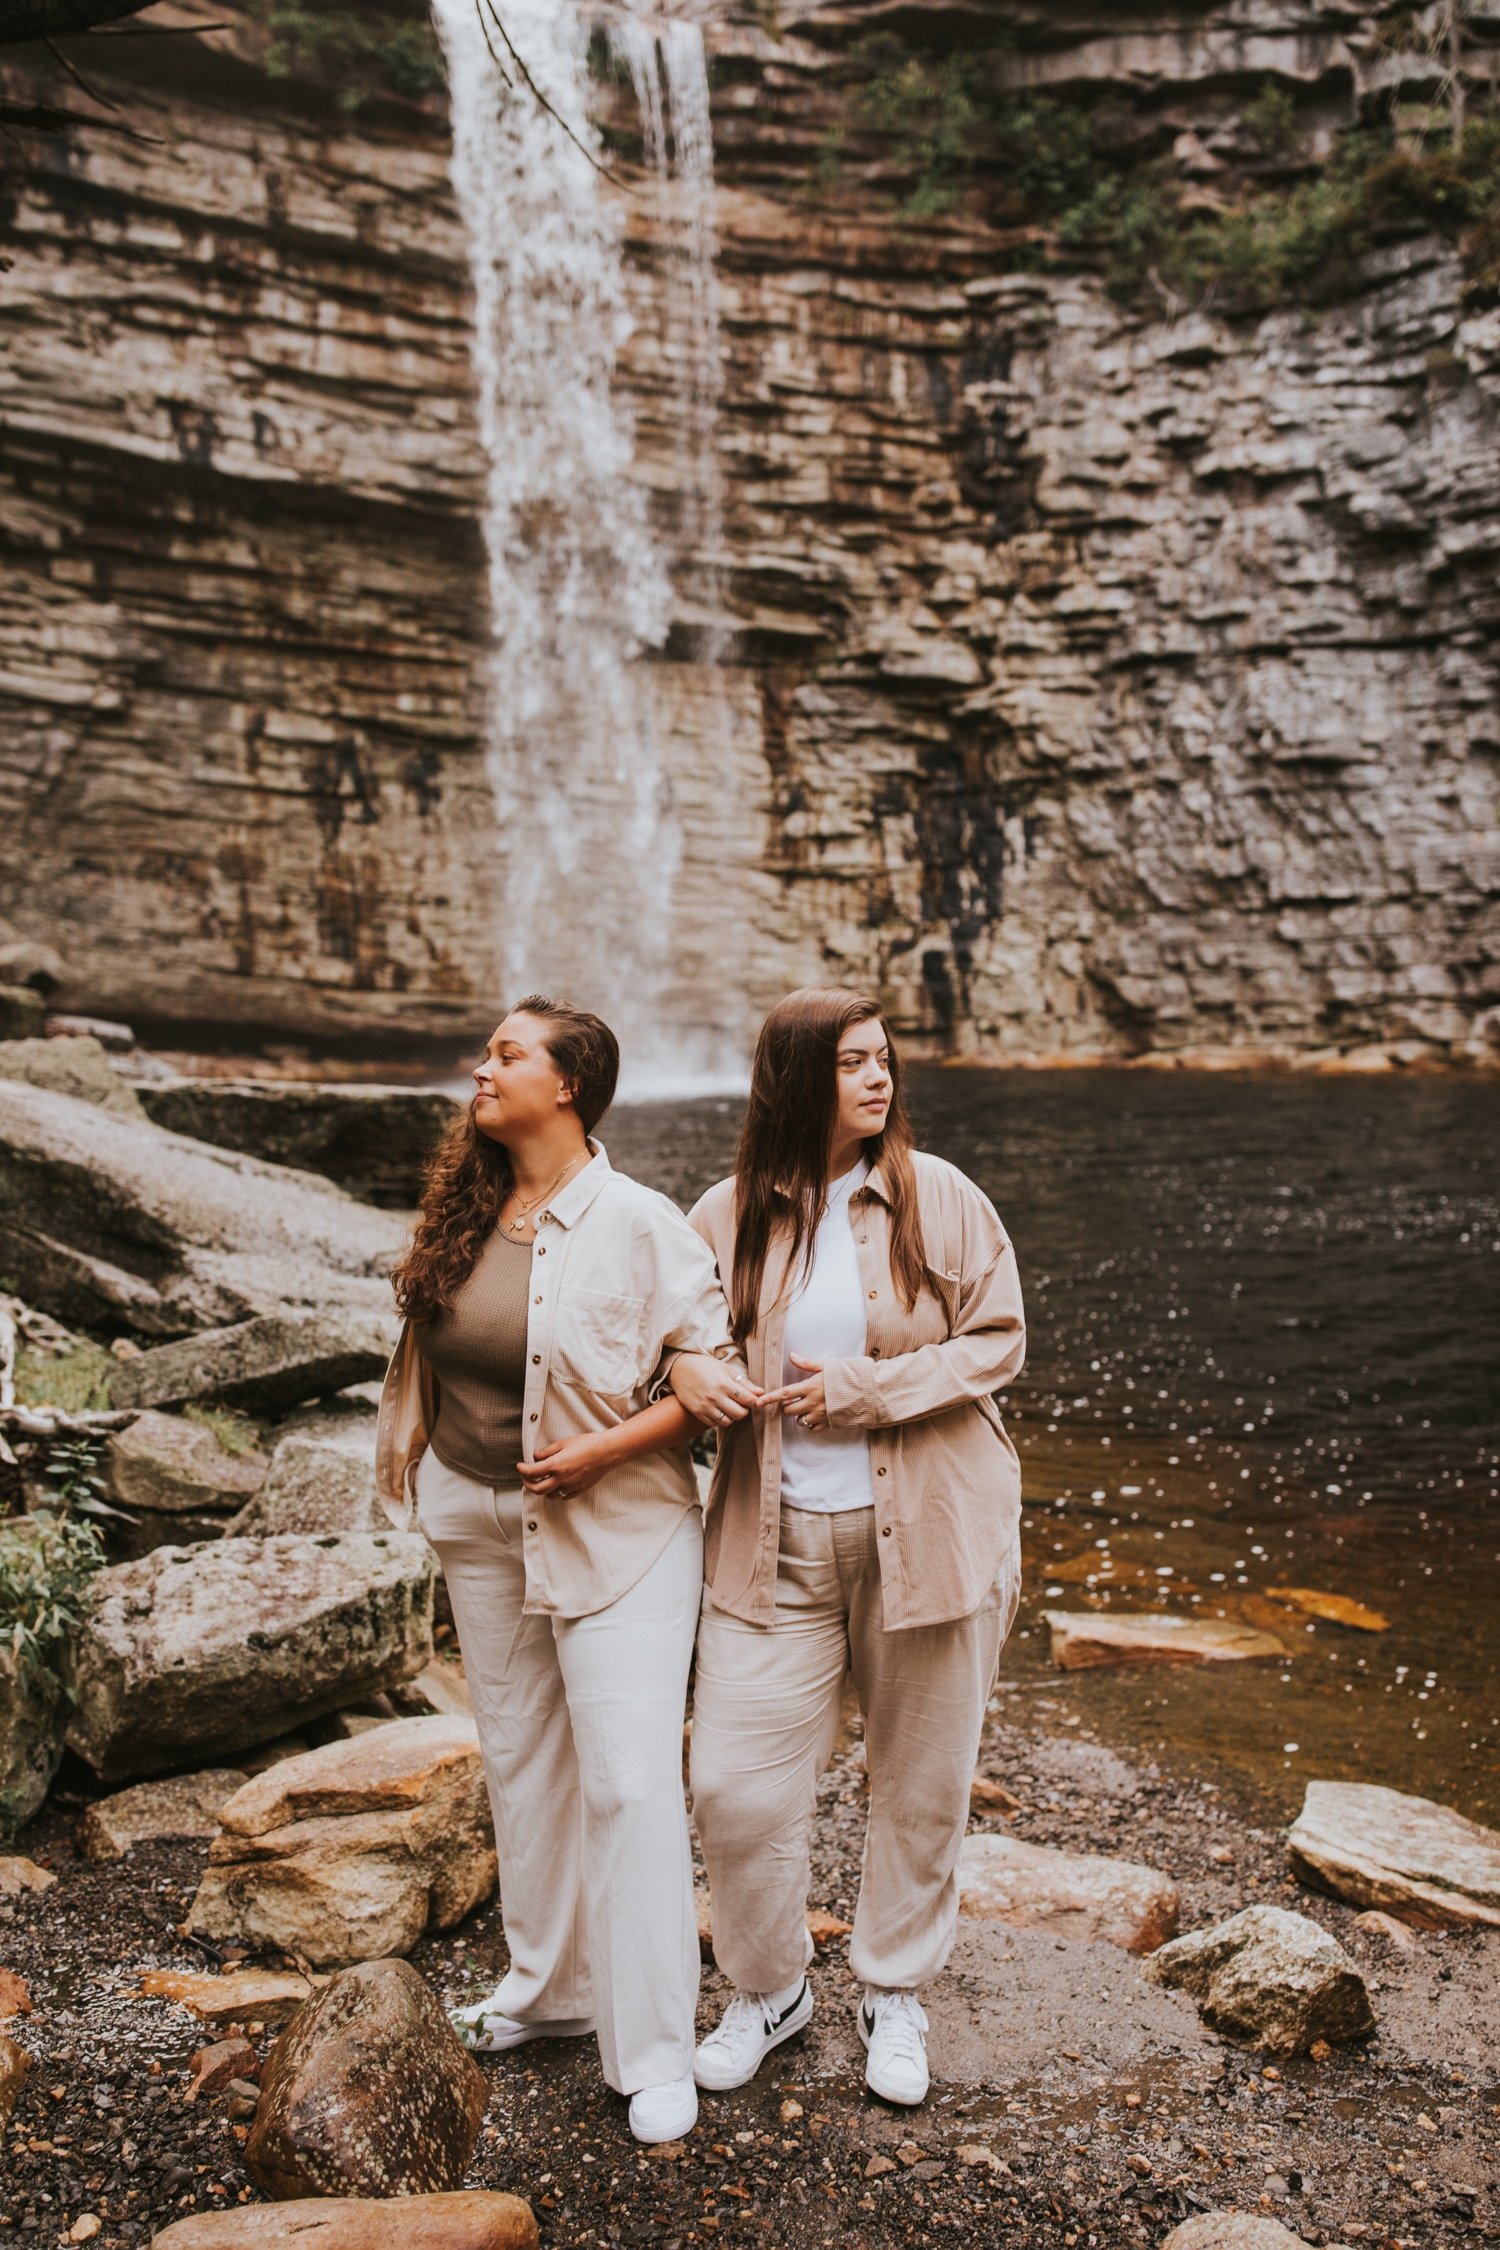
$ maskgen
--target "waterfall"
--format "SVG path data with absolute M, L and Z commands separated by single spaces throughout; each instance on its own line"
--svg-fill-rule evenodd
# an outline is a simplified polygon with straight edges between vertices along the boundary
M 505 28 L 535 82 L 578 139 L 571 138 L 525 86 L 477 0 L 432 0 L 451 85 L 454 187 L 467 238 L 475 306 L 474 346 L 479 428 L 487 464 L 485 522 L 491 618 L 490 763 L 499 834 L 497 900 L 509 993 L 544 988 L 599 1009 L 617 1028 L 635 1081 L 670 1062 L 680 1076 L 715 1067 L 696 1024 L 682 1022 L 673 897 L 683 849 L 659 663 L 673 609 L 669 571 L 634 469 L 633 422 L 613 378 L 630 331 L 620 202 L 584 151 L 600 149 L 588 116 L 590 19 L 569 0 L 499 0 Z M 721 506 L 717 451 L 719 339 L 713 266 L 712 146 L 702 37 L 695 24 L 623 13 L 602 19 L 609 48 L 635 81 L 657 205 L 671 208 L 666 357 L 672 371 L 681 539 L 704 562 L 687 612 L 710 650 L 721 609 Z

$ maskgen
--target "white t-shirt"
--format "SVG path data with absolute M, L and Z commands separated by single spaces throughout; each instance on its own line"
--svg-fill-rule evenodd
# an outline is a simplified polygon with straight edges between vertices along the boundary
M 810 1269 L 789 1304 L 784 1333 L 783 1384 L 795 1381 L 803 1371 L 793 1366 L 791 1354 L 817 1362 L 863 1356 L 868 1348 L 865 1300 L 850 1217 L 850 1197 L 869 1175 L 868 1161 L 864 1160 L 829 1187 L 825 1212 L 816 1232 Z M 806 1430 L 794 1416 L 782 1416 L 781 1497 L 786 1504 L 811 1511 L 838 1512 L 874 1505 L 868 1435 L 863 1429 Z

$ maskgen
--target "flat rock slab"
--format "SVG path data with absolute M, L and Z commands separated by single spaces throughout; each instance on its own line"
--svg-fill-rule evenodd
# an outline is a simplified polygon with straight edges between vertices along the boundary
M 126 1324 L 142 1335 L 179 1336 L 299 1305 L 378 1319 L 390 1315 L 388 1274 L 403 1232 L 399 1222 L 345 1196 L 324 1180 L 203 1144 L 63 1094 L 0 1080 L 0 1270 L 27 1301 L 75 1325 Z
M 138 1990 L 145 1997 L 157 1998 L 187 2008 L 203 2022 L 216 2027 L 239 2021 L 281 2024 L 311 1997 L 321 1982 L 294 1972 L 240 1970 L 220 1975 L 154 1969 L 141 1974 Z
M 419 1535 L 389 1532 L 223 1540 L 196 1547 L 168 1547 L 96 1574 L 86 1617 L 69 1648 L 68 1679 L 75 1701 L 67 1742 L 107 1781 L 158 1772 L 195 1755 L 220 1759 L 413 1677 L 432 1660 L 433 1571 L 429 1549 Z
M 225 1452 L 213 1430 L 203 1423 L 155 1411 L 141 1411 L 125 1429 L 111 1434 L 105 1447 L 104 1470 L 111 1496 L 123 1506 L 170 1514 L 201 1512 L 229 1514 L 244 1508 L 267 1476 L 267 1455 L 255 1449 L 238 1455 Z
M 458 1715 L 389 1721 L 279 1764 L 247 1783 L 220 1810 L 221 1829 L 189 1915 L 189 1928 L 210 1938 L 239 1937 L 258 1947 L 275 1947 L 324 1967 L 407 1953 L 427 1929 L 451 1927 L 491 1893 L 497 1880 L 494 1834 L 474 1723 Z
M 1062 1668 L 1214 1662 L 1284 1657 L 1288 1651 L 1274 1635 L 1231 1620 L 1194 1619 L 1168 1614 L 1114 1614 L 1049 1610 L 1042 1613 L 1050 1629 L 1052 1661 Z
M 1370 2035 L 1376 2022 L 1358 1966 L 1337 1942 L 1308 1918 L 1277 1907 L 1254 1906 L 1207 1930 L 1193 1933 L 1164 1946 L 1145 1966 L 1146 1977 L 1168 1988 L 1188 1993 L 1212 2028 L 1276 2054 L 1303 2054 L 1318 2040 L 1344 2044 Z
M 196 2215 L 176 2222 L 152 2237 L 153 2250 L 284 2250 L 287 2244 L 308 2245 L 310 2250 L 534 2250 L 539 2235 L 531 2207 L 519 2198 L 483 2190 L 424 2196 L 400 2196 L 378 2201 L 345 2197 L 305 2200 Z
M 273 1414 L 382 1374 L 390 1356 L 387 1338 L 378 1324 L 368 1318 L 317 1312 L 301 1314 L 269 1314 L 162 1345 L 122 1364 L 111 1384 L 111 1403 L 123 1408 L 173 1406 L 210 1399 L 227 1402 L 255 1413 Z
M 131 1118 L 143 1119 L 144 1112 L 134 1090 L 113 1068 L 99 1039 L 88 1034 L 4 1041 L 0 1046 L 0 1078 L 25 1083 L 77 1099 Z
M 249 1778 L 238 1769 L 211 1769 L 202 1772 L 143 1783 L 90 1805 L 79 1826 L 79 1845 L 83 1856 L 95 1862 L 122 1858 L 135 1844 L 160 1838 L 213 1837 L 218 1833 L 220 1808 Z
M 331 1530 L 378 1530 L 388 1523 L 376 1493 L 372 1443 L 369 1456 L 363 1458 L 344 1444 L 296 1434 L 283 1437 L 276 1446 L 263 1482 L 229 1527 L 233 1536 L 265 1536 L 289 1533 L 311 1534 Z
M 1449 1807 L 1377 1785 L 1314 1781 L 1308 1785 L 1302 1809 L 1287 1838 L 1296 1874 L 1356 1905 L 1385 1910 L 1419 1926 L 1433 1928 L 1500 1927 L 1500 1833 L 1468 1820 Z
M 140 1098 L 147 1115 L 173 1132 L 327 1176 L 359 1197 L 382 1204 L 406 1207 L 418 1201 L 424 1164 L 438 1138 L 461 1106 L 455 1098 L 436 1089 L 383 1085 L 185 1079 L 143 1087 Z
M 265 2192 L 280 2201 L 302 2196 L 395 2196 L 454 2190 L 462 2186 L 488 2099 L 484 2075 L 462 2046 L 433 1992 L 406 1962 L 380 1959 L 346 1969 L 301 2009 L 271 2051 L 262 2074 L 260 2099 L 245 2151 L 246 2167 Z
M 1150 1953 L 1177 1932 L 1180 1895 L 1169 1877 L 1145 1865 L 1103 1856 L 1070 1854 L 998 1834 L 977 1834 L 966 1837 L 959 1858 L 960 1911 L 973 1918 L 999 1920 L 1020 1927 L 1043 1925 L 1059 1937 L 1086 1944 L 1107 1942 L 1138 1954 Z

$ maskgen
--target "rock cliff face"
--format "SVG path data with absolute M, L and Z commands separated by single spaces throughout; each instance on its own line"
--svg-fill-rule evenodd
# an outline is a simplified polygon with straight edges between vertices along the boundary
M 693 759 L 675 778 L 687 843 L 679 897 L 699 987 L 746 982 L 757 1004 L 804 977 L 867 981 L 933 1050 L 988 1055 L 1240 1047 L 1472 1046 L 1496 1000 L 1500 314 L 1467 304 L 1453 248 L 1419 232 L 1378 245 L 1337 302 L 1232 319 L 1190 304 L 1124 310 L 1088 270 L 1026 271 L 976 186 L 939 219 L 904 224 L 873 166 L 827 186 L 819 164 L 847 111 L 850 42 L 885 22 L 957 48 L 1008 19 L 1017 85 L 1122 87 L 1201 169 L 1257 87 L 1287 87 L 1315 131 L 1340 118 L 1379 65 L 1367 10 L 1257 5 L 1119 10 L 831 6 L 714 18 L 727 629 L 704 642 L 705 558 L 673 505 L 673 386 L 665 379 L 650 198 L 626 199 L 629 275 L 639 320 L 621 374 L 635 407 L 638 462 L 673 560 L 679 618 L 658 662 Z M 63 950 L 79 1002 L 182 1020 L 376 1035 L 487 1027 L 495 999 L 494 824 L 484 751 L 485 582 L 463 246 L 447 183 L 443 119 L 390 105 L 353 120 L 263 77 L 253 25 L 165 65 L 168 149 L 89 132 L 30 149 L 8 195 L 0 423 L 4 557 L 1 913 Z

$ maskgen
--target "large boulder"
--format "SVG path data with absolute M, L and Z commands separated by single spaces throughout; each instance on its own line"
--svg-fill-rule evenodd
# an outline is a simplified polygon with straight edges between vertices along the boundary
M 111 1384 L 112 1404 L 122 1408 L 172 1406 L 213 1399 L 239 1406 L 255 1413 L 270 1414 L 382 1374 L 389 1357 L 389 1335 L 378 1319 L 332 1311 L 264 1315 L 161 1345 L 123 1363 Z
M 269 1466 L 267 1456 L 256 1448 L 231 1454 L 209 1424 L 148 1409 L 137 1413 L 130 1424 L 108 1437 L 103 1466 L 111 1497 L 124 1506 L 179 1516 L 198 1512 L 228 1516 L 242 1509 L 262 1484 Z
M 1169 1989 L 1186 1991 L 1212 2028 L 1276 2054 L 1303 2054 L 1318 2040 L 1344 2044 L 1370 2035 L 1376 2024 L 1364 1982 L 1354 1961 L 1333 1938 L 1306 1917 L 1277 1907 L 1252 1906 L 1209 1929 L 1190 1934 L 1162 1947 L 1145 1965 L 1145 1976 Z
M 373 1530 L 383 1527 L 387 1520 L 377 1497 L 372 1448 L 365 1450 L 294 1433 L 282 1438 L 275 1447 L 265 1480 L 231 1525 L 234 1535 L 269 1535 L 281 1533 L 314 1533 L 326 1530 Z
M 1273 1634 L 1237 1621 L 1192 1618 L 1166 1613 L 1082 1613 L 1048 1610 L 1043 1613 L 1050 1632 L 1052 1661 L 1062 1668 L 1199 1663 L 1286 1657 L 1286 1647 Z
M 247 1776 L 237 1769 L 214 1769 L 142 1783 L 89 1805 L 79 1826 L 79 1846 L 83 1857 L 97 1862 L 122 1858 L 137 1843 L 166 1838 L 211 1838 L 218 1833 L 220 1808 L 245 1783 Z
M 1389 1911 L 1418 1926 L 1433 1928 L 1500 1927 L 1500 1832 L 1468 1820 L 1447 1806 L 1376 1785 L 1315 1781 L 1308 1784 L 1302 1810 L 1287 1837 L 1292 1863 L 1299 1876 L 1354 1904 Z
M 400 1245 L 401 1225 L 316 1178 L 193 1141 L 58 1093 L 0 1080 L 0 1271 L 26 1299 L 58 1317 L 85 1326 L 128 1324 L 141 1333 L 170 1338 L 290 1308 L 326 1308 L 381 1319 L 390 1316 L 389 1270 Z
M 65 1095 L 130 1118 L 141 1119 L 145 1115 L 132 1088 L 114 1069 L 101 1042 L 92 1036 L 61 1036 L 0 1042 L 0 1079 L 24 1083 Z
M 210 1939 L 239 1938 L 326 1966 L 406 1953 L 429 1928 L 449 1928 L 489 1895 L 497 1880 L 494 1836 L 473 1719 L 439 1716 L 389 1722 L 279 1764 L 245 1785 L 220 1809 L 221 1828 L 189 1916 L 189 1928 Z
M 165 1547 L 97 1574 L 88 1613 L 68 1652 L 67 1676 L 75 1701 L 67 1741 L 105 1780 L 127 1779 L 168 1769 L 194 1757 L 224 1757 L 413 1677 L 431 1661 L 433 1576 L 430 1551 L 419 1535 L 389 1532 L 222 1540 L 194 1547 Z
M 530 2205 L 506 2193 L 470 2190 L 424 2196 L 401 2196 L 380 2200 L 346 2197 L 324 2198 L 195 2214 L 176 2222 L 152 2237 L 153 2250 L 283 2250 L 291 2240 L 304 2250 L 535 2250 L 539 2232 Z
M 1056 1936 L 1081 1943 L 1109 1942 L 1137 1954 L 1150 1953 L 1176 1933 L 1179 1917 L 1179 1894 L 1170 1878 L 1149 1866 L 1107 1856 L 1070 1854 L 1000 1834 L 972 1834 L 962 1844 L 958 1872 L 961 1913 L 976 1919 L 997 1919 L 1021 1927 L 1045 1924 Z
M 262 2074 L 260 2099 L 245 2152 L 246 2167 L 265 2192 L 277 2200 L 306 2196 L 417 2194 L 461 2188 L 487 2102 L 484 2076 L 458 2039 L 432 1991 L 404 1961 L 376 1960 L 346 1969 L 300 2010 L 270 2052 Z
M 329 1177 L 360 1198 L 383 1205 L 408 1208 L 418 1200 L 424 1162 L 461 1104 L 451 1095 L 435 1089 L 378 1084 L 334 1084 L 182 1079 L 141 1089 L 141 1102 L 151 1119 L 177 1133 Z
M 25 1669 L 12 1649 L 0 1649 L 0 1842 L 11 1835 L 41 1808 L 63 1755 L 66 1716 L 61 1689 L 49 1674 Z

